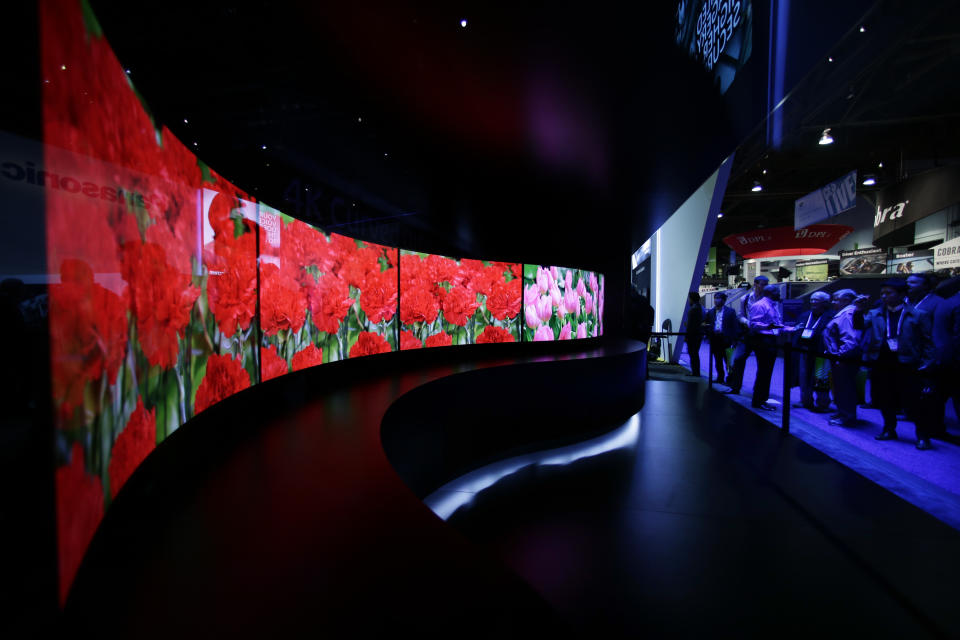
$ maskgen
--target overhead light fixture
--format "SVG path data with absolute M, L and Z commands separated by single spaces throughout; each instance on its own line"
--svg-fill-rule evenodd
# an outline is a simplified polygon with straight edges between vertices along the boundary
M 865 26 L 860 26 L 859 31 L 860 33 L 864 33 L 866 30 Z
M 460 26 L 463 28 L 466 28 L 468 23 L 466 19 L 462 19 L 460 22 Z
M 830 135 L 831 128 L 827 128 L 823 130 L 820 140 L 818 144 L 822 146 L 823 145 L 828 145 L 834 143 L 834 138 Z
M 719 212 L 717 216 L 718 220 L 720 218 L 723 218 L 724 214 L 721 212 Z
M 753 187 L 751 189 L 752 192 L 758 192 L 762 191 L 763 188 L 759 181 L 754 181 Z
M 828 56 L 828 62 L 832 63 L 833 61 L 834 63 L 834 59 L 831 55 L 829 58 Z
M 882 161 L 878 163 L 878 168 L 883 168 L 883 164 Z
M 876 180 L 875 176 L 871 174 L 867 174 L 862 182 L 862 186 L 872 186 L 876 184 Z
M 765 168 L 763 171 L 762 169 L 762 174 L 765 175 L 767 174 L 767 170 Z

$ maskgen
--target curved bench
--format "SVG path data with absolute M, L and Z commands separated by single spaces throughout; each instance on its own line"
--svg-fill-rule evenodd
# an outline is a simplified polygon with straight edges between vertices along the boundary
M 128 481 L 104 519 L 78 573 L 62 619 L 64 630 L 128 637 L 214 634 L 292 633 L 334 631 L 355 635 L 406 630 L 430 634 L 480 634 L 560 631 L 552 611 L 525 583 L 444 524 L 418 498 L 461 473 L 509 454 L 581 439 L 616 426 L 615 416 L 629 415 L 642 407 L 645 352 L 637 342 L 599 345 L 496 345 L 408 352 L 317 367 L 251 388 L 201 414 L 162 443 Z M 459 398 L 506 384 L 512 389 L 508 403 L 476 403 L 463 419 L 450 421 Z M 575 379 L 597 406 L 588 411 L 564 391 Z M 527 389 L 539 400 L 519 400 Z

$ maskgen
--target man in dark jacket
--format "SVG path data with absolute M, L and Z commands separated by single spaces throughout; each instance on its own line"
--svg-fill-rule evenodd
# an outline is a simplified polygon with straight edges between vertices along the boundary
M 797 408 L 804 408 L 819 413 L 828 412 L 830 404 L 830 363 L 825 354 L 822 334 L 833 314 L 830 308 L 830 294 L 820 291 L 812 293 L 810 300 L 810 309 L 801 314 L 791 336 L 793 346 L 803 351 L 797 353 L 799 369 L 799 384 L 801 391 L 801 403 L 793 405 Z
M 936 366 L 941 386 L 939 390 L 942 399 L 952 398 L 955 413 L 960 417 L 960 292 L 940 301 L 935 311 L 933 321 L 933 337 L 936 359 Z M 941 405 L 938 401 L 937 411 L 942 412 Z
M 886 281 L 881 288 L 882 307 L 868 312 L 865 319 L 865 361 L 872 363 L 871 382 L 871 402 L 881 410 L 884 422 L 882 432 L 875 437 L 879 440 L 896 440 L 896 414 L 901 405 L 906 409 L 908 418 L 915 423 L 918 450 L 931 449 L 930 438 L 933 423 L 931 378 L 935 357 L 932 339 L 932 319 L 930 313 L 903 303 L 906 286 L 901 279 Z
M 727 393 L 739 393 L 742 385 L 746 362 L 750 354 L 754 351 L 755 341 L 749 331 L 749 316 L 750 308 L 764 297 L 764 289 L 769 283 L 769 279 L 763 275 L 758 275 L 754 280 L 754 287 L 750 294 L 744 299 L 740 316 L 740 322 L 746 329 L 744 339 L 740 340 L 735 351 L 733 362 L 730 373 L 727 378 L 727 383 L 730 388 Z
M 741 327 L 735 311 L 725 305 L 727 297 L 723 291 L 714 295 L 714 307 L 707 312 L 705 322 L 705 329 L 710 343 L 717 375 L 716 382 L 722 385 L 725 381 L 725 370 L 726 350 L 736 343 L 740 335 Z
M 702 342 L 704 334 L 704 311 L 700 301 L 700 296 L 698 292 L 692 291 L 688 294 L 689 307 L 687 313 L 687 322 L 686 341 L 690 362 L 691 372 L 687 375 L 696 376 L 700 376 L 700 356 L 699 352 Z

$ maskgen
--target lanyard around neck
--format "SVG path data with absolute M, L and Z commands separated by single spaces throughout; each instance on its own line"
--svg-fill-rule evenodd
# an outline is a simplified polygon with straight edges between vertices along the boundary
M 901 330 L 906 310 L 905 307 L 901 307 L 900 314 L 897 325 L 897 338 L 901 334 Z M 888 339 L 892 337 L 890 331 L 890 310 L 885 308 L 886 318 L 886 335 Z

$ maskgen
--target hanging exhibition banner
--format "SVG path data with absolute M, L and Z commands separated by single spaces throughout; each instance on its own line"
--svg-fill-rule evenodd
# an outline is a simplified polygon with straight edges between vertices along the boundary
M 934 269 L 934 250 L 921 250 L 919 251 L 899 252 L 894 254 L 889 261 L 887 267 L 887 273 L 899 275 L 908 275 L 925 271 L 929 271 Z
M 887 249 L 876 247 L 865 248 L 839 252 L 840 258 L 839 272 L 841 276 L 876 275 L 887 273 Z
M 829 260 L 825 258 L 819 259 L 801 260 L 796 261 L 795 276 L 798 281 L 827 281 L 829 270 Z
M 784 256 L 815 255 L 823 253 L 833 247 L 853 231 L 853 227 L 833 224 L 820 224 L 801 229 L 794 229 L 789 227 L 763 228 L 729 235 L 723 238 L 723 242 L 737 253 L 745 258 L 770 258 Z
M 853 208 L 856 203 L 856 191 L 857 171 L 852 171 L 844 176 L 802 197 L 795 201 L 795 229 L 800 229 L 835 216 L 842 212 Z

